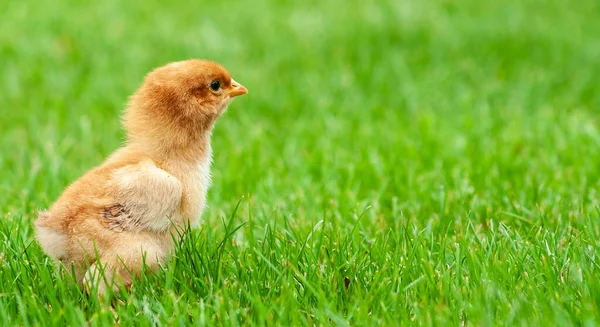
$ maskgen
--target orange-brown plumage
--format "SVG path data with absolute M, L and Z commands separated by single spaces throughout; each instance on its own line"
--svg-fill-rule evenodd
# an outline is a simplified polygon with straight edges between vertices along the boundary
M 108 287 L 115 287 L 118 279 L 128 286 L 132 280 L 131 272 L 136 275 L 142 267 L 142 257 L 148 267 L 154 267 L 163 260 L 172 248 L 172 233 L 187 224 L 196 225 L 205 207 L 206 195 L 210 182 L 210 165 L 212 154 L 210 139 L 213 127 L 217 119 L 225 110 L 233 97 L 247 93 L 245 88 L 233 80 L 225 68 L 214 62 L 202 60 L 187 60 L 166 65 L 149 73 L 141 86 L 131 98 L 122 120 L 128 137 L 125 146 L 115 152 L 101 165 L 91 170 L 68 187 L 48 211 L 41 212 L 35 223 L 37 239 L 46 253 L 69 267 L 73 266 L 77 279 L 87 285 L 92 281 L 97 281 L 101 293 Z M 97 278 L 100 263 L 104 268 L 109 285 Z

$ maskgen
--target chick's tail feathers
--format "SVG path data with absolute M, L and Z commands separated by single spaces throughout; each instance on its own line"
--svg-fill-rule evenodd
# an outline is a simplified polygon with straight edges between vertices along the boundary
M 51 216 L 49 212 L 45 211 L 40 211 L 37 220 L 34 222 L 35 226 L 35 232 L 37 240 L 44 251 L 50 256 L 59 261 L 65 258 L 67 246 L 67 235 L 61 231 L 51 227 Z
M 48 211 L 39 211 L 38 213 L 38 217 L 35 221 L 34 223 L 36 227 L 41 227 L 46 226 L 47 222 L 49 219 L 50 215 Z

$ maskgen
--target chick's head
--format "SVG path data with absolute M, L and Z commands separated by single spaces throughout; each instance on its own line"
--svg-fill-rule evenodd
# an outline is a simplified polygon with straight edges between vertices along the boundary
M 159 134 L 166 129 L 170 131 L 187 131 L 191 133 L 199 133 L 211 128 L 216 120 L 225 110 L 234 97 L 242 95 L 248 92 L 244 86 L 232 79 L 228 71 L 217 63 L 211 61 L 193 59 L 168 64 L 149 73 L 141 86 L 132 97 L 124 117 L 125 126 L 131 136 L 144 136 L 150 134 L 154 135 Z

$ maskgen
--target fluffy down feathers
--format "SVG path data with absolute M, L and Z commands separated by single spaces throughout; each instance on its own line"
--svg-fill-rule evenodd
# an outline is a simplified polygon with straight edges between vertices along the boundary
M 214 124 L 234 97 L 247 93 L 246 89 L 232 79 L 227 70 L 214 62 L 202 60 L 190 60 L 168 64 L 148 74 L 142 85 L 132 97 L 124 115 L 123 122 L 128 134 L 127 145 L 113 153 L 102 165 L 93 169 L 69 186 L 48 211 L 41 211 L 35 223 L 37 240 L 49 256 L 66 265 L 69 271 L 73 268 L 77 280 L 88 286 L 95 282 L 102 294 L 108 287 L 116 287 L 118 280 L 127 286 L 131 284 L 133 275 L 140 273 L 143 257 L 147 266 L 154 268 L 166 257 L 173 246 L 172 235 L 179 235 L 176 230 L 187 224 L 196 225 L 203 211 L 210 182 L 210 166 L 212 155 L 210 137 Z M 99 278 L 99 272 L 103 270 L 107 278 Z

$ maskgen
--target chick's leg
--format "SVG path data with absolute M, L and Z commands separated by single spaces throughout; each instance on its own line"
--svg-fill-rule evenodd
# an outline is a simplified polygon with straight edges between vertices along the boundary
M 172 243 L 163 235 L 159 235 L 152 233 L 136 233 L 138 234 L 123 235 L 118 242 L 109 248 L 104 249 L 95 263 L 89 266 L 83 278 L 83 283 L 86 289 L 90 294 L 97 290 L 98 294 L 105 294 L 108 288 L 118 292 L 119 286 L 130 287 L 134 281 L 134 277 L 140 276 L 143 272 L 144 268 L 148 270 L 156 270 L 159 264 L 164 261 L 168 253 Z

